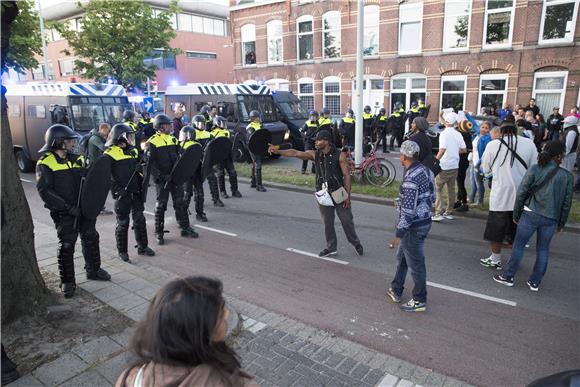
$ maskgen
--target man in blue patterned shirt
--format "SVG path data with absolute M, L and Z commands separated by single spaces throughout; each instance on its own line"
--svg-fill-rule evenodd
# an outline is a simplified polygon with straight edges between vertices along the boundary
M 424 242 L 431 228 L 431 208 L 435 200 L 434 175 L 430 170 L 418 161 L 420 149 L 418 144 L 410 140 L 404 142 L 400 149 L 400 160 L 405 169 L 399 195 L 399 217 L 396 229 L 396 237 L 390 242 L 389 247 L 394 248 L 398 246 L 397 255 L 397 266 L 396 273 L 387 294 L 393 302 L 400 303 L 408 268 L 410 268 L 414 283 L 413 296 L 407 303 L 402 306 L 402 310 L 410 312 L 421 312 L 426 311 L 426 272 L 424 250 Z

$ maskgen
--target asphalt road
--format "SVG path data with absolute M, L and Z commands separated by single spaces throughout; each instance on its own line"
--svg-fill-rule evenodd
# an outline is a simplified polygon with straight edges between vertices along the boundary
M 482 220 L 465 218 L 434 225 L 426 244 L 428 280 L 428 311 L 423 314 L 406 314 L 386 301 L 385 295 L 395 268 L 395 252 L 385 247 L 393 236 L 396 216 L 393 207 L 355 202 L 353 208 L 358 234 L 365 248 L 365 256 L 357 257 L 337 224 L 339 246 L 338 263 L 287 250 L 292 249 L 315 254 L 325 246 L 317 205 L 311 195 L 272 189 L 265 193 L 259 193 L 242 184 L 240 189 L 245 198 L 225 200 L 226 208 L 215 208 L 206 198 L 206 211 L 210 221 L 202 225 L 215 230 L 196 228 L 201 236 L 196 240 L 180 238 L 172 210 L 168 212 L 166 245 L 162 247 L 151 244 L 158 254 L 152 258 L 137 257 L 134 250 L 129 252 L 133 259 L 141 259 L 179 275 L 198 274 L 217 276 L 223 280 L 227 293 L 270 310 L 280 313 L 383 352 L 477 385 L 502 386 L 523 385 L 539 377 L 567 369 L 577 368 L 580 364 L 580 263 L 578 234 L 564 232 L 554 237 L 548 271 L 538 294 L 530 292 L 524 283 L 533 267 L 534 243 L 528 248 L 513 289 L 494 283 L 491 277 L 494 272 L 479 265 L 479 259 L 490 254 L 482 237 L 484 224 Z M 34 175 L 21 176 L 35 222 L 50 222 L 32 183 Z M 100 216 L 98 223 L 102 243 L 113 244 L 114 216 Z M 404 298 L 409 298 L 412 281 L 408 277 Z M 152 214 L 154 204 L 152 196 L 146 208 Z M 151 240 L 152 216 L 147 214 Z

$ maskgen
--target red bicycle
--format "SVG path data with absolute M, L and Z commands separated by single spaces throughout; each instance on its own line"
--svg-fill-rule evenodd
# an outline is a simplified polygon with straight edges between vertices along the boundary
M 353 153 L 350 146 L 347 154 L 349 165 L 350 174 L 358 181 L 361 181 L 363 177 L 372 185 L 385 187 L 391 184 L 395 180 L 396 174 L 395 166 L 383 156 L 377 155 L 376 152 L 378 141 L 372 144 L 372 148 L 364 157 L 363 161 L 359 167 L 355 167 Z

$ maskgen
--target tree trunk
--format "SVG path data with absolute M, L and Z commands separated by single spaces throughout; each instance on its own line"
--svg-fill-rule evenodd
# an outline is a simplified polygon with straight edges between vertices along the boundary
M 1 303 L 2 323 L 13 320 L 25 313 L 34 313 L 43 302 L 48 293 L 39 270 L 35 254 L 33 224 L 29 206 L 27 202 L 17 168 L 7 113 L 6 90 L 2 84 L 1 101 L 1 147 L 0 151 L 2 200 L 1 205 Z M 9 48 L 9 28 L 16 15 L 10 15 L 3 6 L 2 19 L 2 51 L 3 57 Z

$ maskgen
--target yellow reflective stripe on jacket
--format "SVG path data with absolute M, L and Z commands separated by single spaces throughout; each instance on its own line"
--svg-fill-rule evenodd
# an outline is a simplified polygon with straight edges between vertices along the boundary
M 326 125 L 328 124 L 332 124 L 332 121 L 328 118 L 323 117 L 319 119 L 318 124 L 320 126 Z
M 217 138 L 218 137 L 224 137 L 228 138 L 230 137 L 230 133 L 229 130 L 224 129 L 217 127 L 219 128 L 216 128 L 212 129 L 211 134 L 212 135 Z
M 139 122 L 139 123 L 144 124 L 148 124 L 152 123 L 152 120 L 147 120 L 141 119 Z
M 195 129 L 195 132 L 196 140 L 201 140 L 209 138 L 213 137 L 212 136 L 210 132 L 203 130 L 201 130 Z
M 417 108 L 411 108 L 410 111 L 414 113 L 420 113 L 419 109 Z
M 198 142 L 193 140 L 187 140 L 183 142 L 182 141 L 181 146 L 184 150 L 189 148 L 191 146 L 196 144 L 198 145 L 202 145 Z
M 351 117 L 343 117 L 343 122 L 348 123 L 354 123 L 355 121 L 355 119 Z
M 399 117 L 401 116 L 400 112 L 395 112 L 390 116 L 395 117 Z
M 261 124 L 257 122 L 250 122 L 247 128 L 253 128 L 255 131 L 263 129 Z
M 386 121 L 387 119 L 387 117 L 385 116 L 379 116 L 379 121 Z
M 363 120 L 368 119 L 372 119 L 374 117 L 373 114 L 369 113 L 363 113 Z
M 135 158 L 138 157 L 138 150 L 135 148 L 131 149 L 130 153 L 129 154 L 125 153 L 123 149 L 117 145 L 113 145 L 105 150 L 104 153 L 112 158 L 116 161 Z
M 42 156 L 41 159 L 37 163 L 37 165 L 43 165 L 47 166 L 50 170 L 55 171 L 67 170 L 77 168 L 82 168 L 84 160 L 83 156 L 79 156 L 75 161 L 70 161 L 68 160 L 64 162 L 59 162 L 54 154 L 49 152 Z
M 127 121 L 126 124 L 131 127 L 134 131 L 136 131 L 138 127 L 137 124 L 132 121 Z
M 306 124 L 309 127 L 318 127 L 318 123 L 316 122 L 312 123 L 311 121 L 307 121 Z
M 178 143 L 177 139 L 173 136 L 169 134 L 160 133 L 156 133 L 156 134 L 149 138 L 148 142 L 158 148 L 166 146 L 177 145 Z

